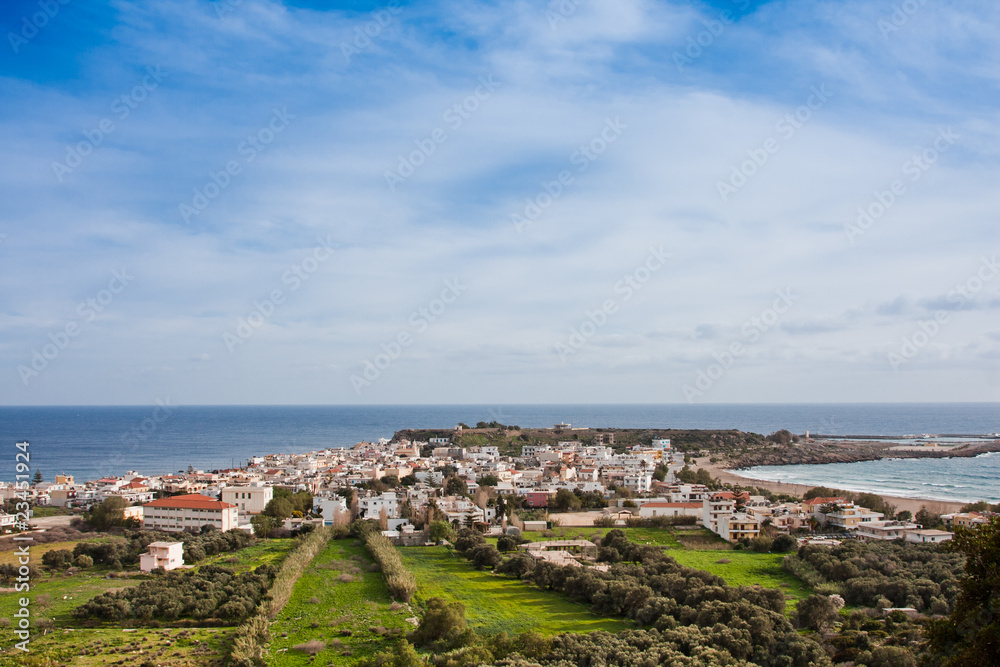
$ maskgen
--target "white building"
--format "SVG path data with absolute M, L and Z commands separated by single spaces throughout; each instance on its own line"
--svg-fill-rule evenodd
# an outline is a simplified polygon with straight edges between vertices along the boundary
M 703 503 L 697 502 L 685 503 L 687 502 L 677 502 L 655 501 L 642 504 L 639 509 L 639 513 L 642 518 L 690 516 L 695 517 L 700 520 L 703 512 Z
M 387 518 L 392 519 L 399 518 L 399 498 L 395 492 L 384 492 L 377 496 L 361 498 L 359 502 L 359 508 L 362 519 L 379 519 L 383 510 L 385 510 Z
M 153 542 L 148 545 L 149 552 L 140 555 L 140 571 L 148 572 L 160 566 L 165 570 L 171 570 L 184 566 L 183 553 L 183 544 L 179 542 Z
M 174 532 L 190 529 L 197 530 L 206 525 L 210 525 L 223 532 L 236 528 L 238 524 L 238 507 L 232 504 L 207 498 L 199 494 L 187 494 L 157 499 L 143 506 L 143 528 Z
M 273 498 L 273 488 L 259 483 L 253 485 L 224 487 L 221 492 L 222 501 L 237 506 L 240 514 L 248 514 L 253 515 L 260 514 Z
M 904 538 L 906 532 L 918 528 L 917 524 L 904 521 L 872 521 L 859 524 L 857 527 L 857 532 L 856 537 L 860 540 L 879 540 L 888 541 Z
M 652 474 L 648 473 L 641 473 L 639 474 L 628 474 L 624 476 L 623 483 L 626 488 L 635 493 L 645 493 L 650 491 L 652 480 Z
M 325 498 L 319 497 L 314 497 L 314 504 L 313 509 L 314 513 L 320 514 L 323 518 L 324 525 L 333 525 L 337 516 L 337 512 L 349 512 L 349 507 L 346 498 L 337 495 Z
M 931 529 L 918 529 L 916 530 L 910 530 L 906 531 L 904 539 L 909 542 L 918 543 L 940 543 L 953 539 L 953 533 L 946 531 Z

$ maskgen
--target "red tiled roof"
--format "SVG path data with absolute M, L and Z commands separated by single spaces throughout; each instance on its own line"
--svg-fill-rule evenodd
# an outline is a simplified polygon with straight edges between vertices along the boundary
M 200 494 L 186 494 L 159 499 L 146 504 L 144 507 L 155 507 L 179 509 L 207 509 L 218 510 L 235 507 L 236 505 L 211 499 Z
M 841 497 L 835 497 L 821 498 L 820 497 L 808 499 L 803 501 L 802 505 L 821 505 L 828 504 L 836 502 L 845 502 L 845 499 Z

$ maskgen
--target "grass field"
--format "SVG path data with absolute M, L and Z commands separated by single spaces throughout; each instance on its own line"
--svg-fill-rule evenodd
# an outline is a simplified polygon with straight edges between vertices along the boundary
M 543 591 L 518 581 L 475 570 L 465 559 L 453 554 L 447 547 L 408 547 L 399 549 L 406 565 L 418 578 L 418 591 L 415 601 L 418 605 L 429 598 L 436 597 L 459 601 L 465 604 L 467 618 L 471 627 L 480 633 L 491 634 L 503 631 L 512 634 L 533 630 L 547 635 L 569 632 L 588 632 L 598 630 L 616 632 L 632 626 L 620 620 L 601 617 L 590 613 L 587 607 L 570 601 L 559 594 Z
M 703 551 L 680 550 L 669 552 L 679 563 L 720 576 L 731 586 L 749 586 L 758 584 L 767 588 L 774 588 L 784 591 L 788 605 L 786 611 L 790 613 L 797 601 L 809 595 L 812 591 L 801 580 L 781 568 L 782 561 L 786 554 L 759 553 L 748 551 L 729 551 L 721 552 L 717 550 Z M 718 563 L 727 559 L 730 563 Z
M 295 545 L 295 539 L 270 539 L 261 541 L 254 545 L 235 552 L 227 552 L 206 558 L 196 564 L 198 568 L 207 565 L 217 565 L 233 569 L 238 573 L 250 570 L 264 564 L 271 564 L 277 567 Z
M 90 568 L 72 576 L 66 576 L 60 573 L 51 578 L 47 573 L 31 582 L 32 586 L 30 593 L 33 616 L 54 619 L 58 628 L 73 624 L 71 610 L 99 594 L 109 591 L 117 590 L 138 584 L 146 576 L 107 579 L 108 568 Z M 19 595 L 5 593 L 0 598 L 0 618 L 11 618 L 16 609 Z
M 628 539 L 641 544 L 648 544 L 673 549 L 684 548 L 688 545 L 697 548 L 707 547 L 729 549 L 728 543 L 704 528 L 685 529 L 665 528 L 621 527 Z M 595 535 L 603 535 L 615 528 L 597 527 L 557 527 L 547 532 L 529 531 L 523 532 L 522 537 L 532 541 L 542 541 L 556 539 L 590 539 Z
M 67 577 L 63 572 L 52 575 L 46 570 L 32 582 L 30 610 L 34 621 L 44 618 L 54 620 L 56 630 L 44 636 L 36 629 L 31 641 L 31 658 L 40 664 L 79 665 L 142 664 L 148 657 L 154 665 L 221 665 L 233 628 L 152 629 L 82 628 L 72 616 L 73 609 L 102 593 L 134 586 L 148 577 L 137 572 L 124 577 L 108 578 L 109 568 L 97 565 Z M 220 554 L 203 560 L 197 565 L 218 564 L 243 572 L 264 563 L 278 564 L 294 545 L 294 539 L 266 540 L 235 553 Z M 6 650 L 16 642 L 11 628 L 0 628 L 1 645 L 0 665 L 32 665 L 31 661 Z M 18 593 L 5 593 L 0 598 L 0 618 L 11 618 L 17 607 Z M 32 561 L 40 562 L 42 553 L 51 549 L 72 549 L 76 541 L 32 546 Z
M 380 572 L 367 570 L 373 564 L 364 547 L 357 540 L 333 540 L 314 560 L 295 586 L 291 599 L 272 625 L 271 666 L 288 667 L 300 665 L 352 665 L 360 658 L 369 656 L 390 646 L 393 635 L 402 635 L 414 628 L 405 619 L 414 614 L 405 606 L 392 607 L 392 601 Z M 294 647 L 311 641 L 322 642 L 324 647 L 311 662 L 308 654 Z
M 7 650 L 0 654 L 0 667 L 48 667 L 55 665 L 70 667 L 93 667 L 115 665 L 138 667 L 149 664 L 161 667 L 221 667 L 229 644 L 233 628 L 187 629 L 149 629 L 124 630 L 117 629 L 64 629 L 45 635 L 31 637 L 29 654 Z M 14 643 L 5 641 L 5 649 Z

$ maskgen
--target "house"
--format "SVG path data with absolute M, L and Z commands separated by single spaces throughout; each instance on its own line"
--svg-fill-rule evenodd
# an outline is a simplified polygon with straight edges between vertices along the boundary
M 856 505 L 852 502 L 839 502 L 826 505 L 816 505 L 814 512 L 815 518 L 822 524 L 827 524 L 850 530 L 857 530 L 860 525 L 881 520 L 884 514 Z
M 160 566 L 165 570 L 172 570 L 183 566 L 183 542 L 153 542 L 148 545 L 149 552 L 140 555 L 140 571 L 148 572 Z
M 273 487 L 258 483 L 253 485 L 224 487 L 221 492 L 221 501 L 237 506 L 240 514 L 256 515 L 261 513 L 269 502 L 273 499 Z
M 135 518 L 140 522 L 143 522 L 144 514 L 143 506 L 139 505 L 136 505 L 123 508 L 123 519 Z
M 349 507 L 347 501 L 343 496 L 336 495 L 326 498 L 315 496 L 314 499 L 313 512 L 322 515 L 324 525 L 334 525 L 337 518 L 338 513 L 345 513 L 349 512 Z M 350 518 L 348 513 L 346 519 Z
M 683 516 L 689 516 L 701 519 L 703 508 L 703 503 L 697 502 L 684 503 L 680 502 L 649 502 L 641 505 L 639 511 L 640 518 L 650 518 L 666 516 L 672 517 Z
M 189 529 L 200 529 L 205 525 L 211 525 L 224 532 L 236 528 L 238 521 L 238 509 L 236 505 L 208 498 L 199 494 L 186 494 L 155 500 L 143 506 L 143 527 L 171 532 Z
M 716 532 L 724 539 L 731 541 L 737 541 L 743 539 L 752 539 L 758 536 L 760 532 L 760 523 L 755 519 L 745 513 L 739 512 L 720 517 L 717 523 L 718 528 Z
M 526 503 L 529 507 L 536 508 L 543 508 L 548 506 L 549 494 L 547 491 L 530 491 L 525 494 L 526 498 Z
M 731 498 L 724 497 L 728 494 L 714 494 L 710 497 L 705 497 L 702 503 L 702 524 L 708 529 L 715 533 L 719 534 L 719 525 L 720 519 L 734 513 L 735 511 L 735 501 Z
M 904 538 L 907 542 L 918 543 L 940 543 L 953 539 L 953 533 L 946 531 L 931 529 L 906 530 Z
M 947 528 L 961 527 L 970 528 L 987 523 L 988 519 L 987 515 L 976 512 L 965 512 L 963 513 L 955 513 L 942 515 L 941 518 Z
M 889 540 L 902 539 L 907 531 L 914 530 L 918 528 L 917 524 L 905 521 L 871 521 L 857 525 L 857 539 L 864 541 L 877 540 Z

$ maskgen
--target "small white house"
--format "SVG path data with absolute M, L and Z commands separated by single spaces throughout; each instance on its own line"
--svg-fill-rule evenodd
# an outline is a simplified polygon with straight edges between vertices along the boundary
M 160 566 L 165 570 L 171 570 L 184 566 L 182 542 L 154 542 L 148 545 L 150 552 L 140 555 L 140 571 L 148 572 Z
M 931 529 L 921 529 L 919 530 L 906 530 L 904 539 L 908 542 L 919 543 L 940 543 L 953 539 L 953 532 Z

